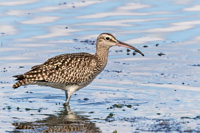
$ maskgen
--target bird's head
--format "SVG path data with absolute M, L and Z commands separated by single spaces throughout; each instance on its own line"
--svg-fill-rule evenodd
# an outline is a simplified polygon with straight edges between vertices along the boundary
M 97 39 L 97 47 L 104 47 L 109 49 L 110 47 L 115 46 L 119 46 L 126 47 L 130 49 L 132 49 L 139 53 L 143 56 L 145 55 L 141 52 L 141 51 L 134 47 L 126 43 L 120 41 L 115 38 L 112 34 L 108 33 L 103 33 L 99 35 Z

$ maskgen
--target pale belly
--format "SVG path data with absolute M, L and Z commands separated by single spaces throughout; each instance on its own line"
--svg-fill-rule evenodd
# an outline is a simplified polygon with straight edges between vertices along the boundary
M 94 79 L 91 80 L 86 82 L 78 85 L 74 84 L 68 84 L 68 85 L 60 83 L 45 82 L 37 82 L 33 83 L 33 84 L 41 86 L 46 86 L 54 88 L 59 89 L 66 91 L 73 92 L 77 91 L 91 83 L 93 80 Z

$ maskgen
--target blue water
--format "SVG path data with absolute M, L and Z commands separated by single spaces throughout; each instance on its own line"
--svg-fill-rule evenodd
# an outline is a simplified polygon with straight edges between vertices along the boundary
M 60 124 L 59 121 L 81 121 L 83 125 L 87 125 L 88 121 L 92 123 L 93 132 L 112 132 L 116 130 L 119 132 L 142 132 L 146 131 L 152 132 L 191 131 L 195 132 L 200 131 L 199 125 L 200 121 L 199 117 L 200 89 L 199 69 L 200 39 L 199 33 L 200 29 L 200 1 L 176 1 L 172 0 L 164 1 L 146 0 L 140 1 L 129 1 L 131 0 L 117 1 L 107 0 L 103 1 L 97 0 L 91 1 L 75 0 L 47 1 L 41 0 L 17 1 L 0 0 L 0 126 L 0 132 L 13 131 L 25 131 L 21 129 L 16 129 L 15 123 L 32 125 L 40 123 L 39 125 L 56 122 L 52 125 Z M 95 45 L 80 42 L 86 40 L 96 41 L 99 34 L 107 32 L 114 34 L 117 39 L 128 43 L 140 49 L 145 55 L 145 58 L 140 55 L 132 56 L 132 51 L 127 55 L 126 49 L 121 47 L 114 47 L 110 49 L 108 63 L 104 71 L 88 86 L 82 89 L 72 96 L 70 103 L 71 111 L 75 114 L 69 115 L 65 115 L 63 104 L 65 100 L 64 92 L 54 88 L 35 86 L 31 86 L 21 87 L 15 90 L 11 87 L 15 82 L 12 76 L 26 72 L 34 65 L 41 64 L 49 58 L 64 53 L 84 52 L 95 53 Z M 43 131 L 50 127 L 47 126 L 41 127 L 34 126 L 36 131 Z M 123 106 L 121 107 L 114 107 L 115 103 Z M 108 118 L 110 113 L 114 114 L 112 118 Z M 50 121 L 54 115 L 57 120 Z M 166 54 L 161 56 L 157 56 L 160 53 Z

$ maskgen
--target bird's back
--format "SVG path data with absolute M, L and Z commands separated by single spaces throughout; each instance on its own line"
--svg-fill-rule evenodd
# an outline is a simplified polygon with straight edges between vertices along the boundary
M 99 59 L 94 55 L 93 55 L 86 53 L 75 53 L 71 54 L 63 54 L 49 59 L 44 63 L 43 64 L 32 67 L 31 70 L 21 75 L 17 75 L 15 76 L 19 81 L 13 85 L 13 88 L 17 88 L 22 85 L 33 84 L 37 84 L 37 82 L 41 82 L 56 83 L 66 85 L 80 85 L 84 86 L 88 84 L 102 71 L 105 66 L 105 64 L 103 65 Z

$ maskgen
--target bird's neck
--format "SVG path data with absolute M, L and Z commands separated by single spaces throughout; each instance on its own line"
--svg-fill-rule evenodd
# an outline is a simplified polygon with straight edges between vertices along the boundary
M 108 58 L 109 48 L 105 47 L 98 47 L 97 46 L 95 55 L 103 64 L 101 65 L 106 65 L 107 63 Z

